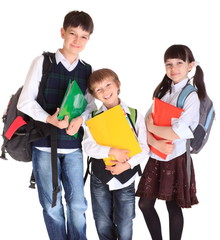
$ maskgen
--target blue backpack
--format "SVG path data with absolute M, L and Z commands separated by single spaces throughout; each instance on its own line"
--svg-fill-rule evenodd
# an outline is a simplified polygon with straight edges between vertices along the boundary
M 199 123 L 197 127 L 193 131 L 194 138 L 190 140 L 190 146 L 191 148 L 190 153 L 199 153 L 206 143 L 209 137 L 214 118 L 215 118 L 215 112 L 212 100 L 207 95 L 204 100 L 200 100 L 200 112 Z M 186 99 L 189 95 L 191 93 L 197 91 L 197 90 L 194 86 L 190 84 L 186 84 L 186 85 L 182 90 L 178 98 L 177 103 L 177 107 L 182 108 L 183 108 Z
M 195 154 L 199 153 L 204 146 L 208 140 L 211 129 L 215 116 L 215 112 L 212 100 L 206 94 L 206 97 L 202 100 L 200 100 L 200 111 L 199 122 L 197 126 L 194 130 L 192 130 L 194 137 L 193 139 L 188 139 L 186 143 L 187 165 L 187 171 L 188 183 L 189 183 L 188 187 L 190 187 L 191 171 L 191 160 L 190 153 L 195 153 Z M 186 98 L 193 92 L 197 91 L 197 89 L 192 85 L 188 83 L 182 90 L 177 100 L 177 107 L 182 108 L 183 108 Z

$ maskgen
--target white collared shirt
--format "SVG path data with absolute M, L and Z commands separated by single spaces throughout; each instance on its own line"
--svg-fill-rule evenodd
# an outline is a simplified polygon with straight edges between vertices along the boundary
M 186 152 L 186 140 L 194 137 L 192 131 L 193 130 L 195 129 L 198 124 L 199 120 L 199 113 L 200 103 L 197 92 L 193 92 L 186 98 L 185 103 L 183 108 L 184 110 L 179 119 L 172 119 L 172 128 L 174 132 L 178 135 L 180 139 L 177 139 L 173 141 L 174 145 L 174 148 L 171 154 L 169 154 L 165 160 L 150 152 L 151 157 L 161 161 L 168 161 L 176 157 L 181 155 Z M 176 84 L 172 83 L 171 88 L 171 94 L 169 90 L 161 99 L 161 100 L 170 104 L 176 106 L 178 97 L 181 91 L 188 81 L 188 79 L 185 79 L 180 82 Z
M 39 86 L 42 76 L 42 70 L 43 62 L 44 58 L 42 54 L 34 59 L 27 75 L 24 86 L 17 105 L 18 110 L 30 116 L 35 120 L 43 122 L 46 122 L 46 120 L 49 115 L 39 104 L 36 100 L 38 93 Z M 60 61 L 68 71 L 72 71 L 77 65 L 80 60 L 77 57 L 76 61 L 71 64 L 62 54 L 58 49 L 55 55 L 57 65 Z M 96 108 L 95 104 L 94 99 L 87 91 L 85 97 L 88 103 L 88 104 L 85 111 L 81 116 L 83 117 L 84 121 L 88 118 L 89 113 Z
M 137 118 L 135 126 L 135 129 L 137 133 L 137 138 L 142 150 L 142 152 L 135 155 L 128 160 L 128 162 L 131 166 L 131 170 L 133 168 L 148 158 L 149 148 L 146 141 L 146 127 L 144 119 L 144 118 L 138 111 L 137 116 Z M 91 134 L 88 127 L 84 125 L 85 130 L 83 142 L 83 147 L 86 154 L 91 157 L 98 159 L 108 158 L 108 154 L 110 149 L 110 146 L 103 146 L 96 143 Z M 109 185 L 109 189 L 112 190 L 120 189 L 130 185 L 135 179 L 138 175 L 138 173 L 136 173 L 133 177 L 123 184 L 114 177 L 107 183 Z M 130 114 L 130 113 L 129 109 L 125 103 L 121 101 L 120 106 L 121 104 L 126 113 Z M 97 112 L 97 114 L 101 112 L 106 111 L 107 109 L 103 104 Z
M 17 107 L 19 111 L 23 112 L 31 117 L 35 120 L 43 122 L 46 122 L 46 120 L 49 115 L 40 105 L 36 100 L 38 93 L 39 86 L 42 76 L 42 69 L 44 57 L 42 54 L 34 59 L 31 65 L 28 73 L 26 77 L 25 83 L 20 96 Z M 62 54 L 58 49 L 55 55 L 56 63 L 61 62 L 68 71 L 72 71 L 77 65 L 80 59 L 78 58 L 71 64 Z M 87 91 L 85 97 L 88 103 L 87 107 L 82 115 L 84 122 L 88 119 L 90 112 L 96 109 L 94 98 Z M 65 153 L 72 152 L 74 149 L 58 149 L 58 153 Z M 45 151 L 50 151 L 50 148 L 38 148 Z

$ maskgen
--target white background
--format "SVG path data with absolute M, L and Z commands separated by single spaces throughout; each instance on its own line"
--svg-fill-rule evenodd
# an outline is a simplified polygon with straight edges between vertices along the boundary
M 1 49 L 0 65 L 1 69 L 0 108 L 0 114 L 2 115 L 7 105 L 10 95 L 16 91 L 23 83 L 32 60 L 44 51 L 55 51 L 63 45 L 60 33 L 64 16 L 71 10 L 82 10 L 88 12 L 94 20 L 95 29 L 85 50 L 81 55 L 82 59 L 89 63 L 96 69 L 104 67 L 111 68 L 118 74 L 122 83 L 121 97 L 129 106 L 138 108 L 140 112 L 144 115 L 151 103 L 151 97 L 154 89 L 164 76 L 163 55 L 165 50 L 172 44 L 184 44 L 190 47 L 204 71 L 207 90 L 214 102 L 217 114 L 209 141 L 200 154 L 193 156 L 197 182 L 197 190 L 200 203 L 190 209 L 183 209 L 185 220 L 182 240 L 199 239 L 220 239 L 219 226 L 219 215 L 220 211 L 219 196 L 219 175 L 218 136 L 220 132 L 218 115 L 219 111 L 219 60 L 220 48 L 219 25 L 220 19 L 218 1 L 189 0 L 181 1 L 167 0 L 143 1 L 139 0 L 83 1 L 65 0 L 61 1 L 47 0 L 30 1 L 26 0 L 9 0 L 1 3 L 0 9 Z M 31 169 L 31 163 L 20 163 L 9 158 L 9 161 L 0 160 L 0 219 L 1 225 L 0 240 L 44 240 L 48 239 L 44 224 L 40 205 L 38 201 L 37 190 L 32 190 L 28 188 Z M 134 240 L 150 239 L 148 231 L 138 206 L 134 223 Z M 88 240 L 98 240 L 92 216 L 88 181 L 85 188 L 86 196 L 88 200 L 87 223 Z M 164 201 L 157 201 L 156 207 L 160 216 L 165 240 L 168 240 L 168 217 Z

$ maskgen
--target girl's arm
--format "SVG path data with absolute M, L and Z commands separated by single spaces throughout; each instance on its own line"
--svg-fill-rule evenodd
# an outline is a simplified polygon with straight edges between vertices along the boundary
M 153 115 L 149 114 L 146 119 L 146 122 L 147 130 L 152 133 L 162 138 L 167 139 L 172 141 L 180 138 L 173 130 L 171 126 L 160 126 L 154 125 L 152 116 Z
M 157 126 L 153 124 L 153 120 L 151 114 L 146 115 L 146 123 L 148 131 L 153 133 L 158 136 L 162 138 L 171 140 L 182 139 L 187 139 L 192 138 L 194 137 L 192 131 L 198 124 L 199 120 L 199 116 L 200 102 L 198 98 L 198 96 L 196 92 L 192 92 L 186 99 L 184 106 L 184 111 L 178 119 L 173 119 L 172 122 L 172 126 L 168 127 L 164 126 Z
M 156 149 L 157 149 L 161 152 L 167 155 L 171 153 L 173 151 L 174 145 L 173 143 L 172 145 L 172 141 L 168 140 L 159 140 L 155 139 L 151 133 L 147 131 L 147 140 L 148 144 L 155 148 Z

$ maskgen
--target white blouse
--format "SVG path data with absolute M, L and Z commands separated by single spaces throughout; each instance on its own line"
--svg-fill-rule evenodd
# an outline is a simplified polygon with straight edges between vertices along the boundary
M 150 151 L 150 156 L 155 159 L 162 161 L 168 161 L 173 159 L 181 155 L 186 152 L 186 140 L 194 137 L 192 131 L 193 130 L 195 129 L 198 124 L 199 120 L 199 113 L 200 103 L 197 92 L 193 92 L 186 98 L 185 103 L 183 108 L 184 110 L 181 115 L 180 118 L 176 119 L 172 119 L 172 128 L 175 133 L 179 136 L 179 139 L 173 140 L 174 148 L 171 154 L 169 154 L 165 160 L 159 157 L 155 154 L 151 152 Z M 171 88 L 171 94 L 169 90 L 161 99 L 161 100 L 170 104 L 176 106 L 178 97 L 181 91 L 187 83 L 188 79 L 185 79 L 180 82 L 176 84 L 172 83 Z

